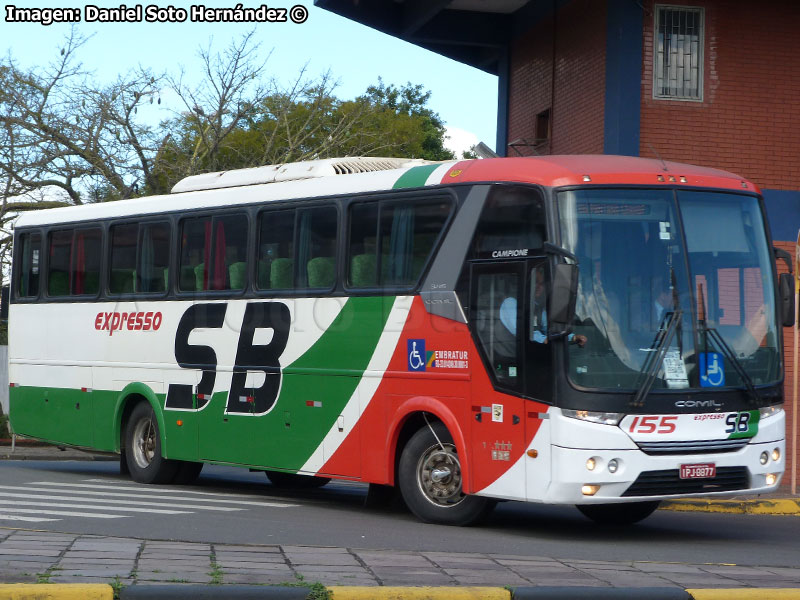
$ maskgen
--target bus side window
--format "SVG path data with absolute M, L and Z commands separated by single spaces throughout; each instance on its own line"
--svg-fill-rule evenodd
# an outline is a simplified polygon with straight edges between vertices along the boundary
M 54 297 L 66 296 L 70 294 L 70 283 L 69 279 L 73 234 L 73 230 L 52 231 L 49 235 L 48 254 L 47 294 Z
M 153 292 L 165 292 L 167 283 L 170 247 L 171 229 L 170 224 L 166 222 L 140 224 L 138 237 L 139 243 L 135 291 L 144 293 Z
M 102 248 L 102 231 L 98 228 L 80 229 L 75 231 L 75 238 L 73 244 L 73 258 L 71 269 L 72 295 L 96 295 L 99 291 L 100 260 Z
M 181 236 L 181 257 L 179 271 L 179 290 L 184 291 L 212 291 L 236 289 L 244 289 L 246 282 L 247 216 L 243 215 L 210 216 L 185 219 L 182 223 Z
M 135 291 L 138 224 L 126 224 L 111 227 L 111 250 L 110 269 L 108 287 L 111 294 L 129 294 Z
M 19 274 L 17 286 L 17 293 L 19 297 L 24 297 L 28 298 L 38 296 L 40 271 L 39 268 L 41 248 L 41 233 L 24 233 L 20 235 L 18 243 L 21 250 L 19 254 L 18 265 Z
M 282 290 L 292 289 L 294 285 L 293 275 L 294 267 L 294 248 L 295 210 L 271 210 L 260 213 L 259 218 L 258 251 L 256 273 L 256 287 L 261 290 L 277 289 Z
M 298 226 L 297 263 L 298 288 L 332 288 L 336 281 L 336 253 L 337 209 L 332 206 L 320 206 L 299 210 Z
M 349 211 L 349 240 L 347 256 L 348 272 L 347 282 L 349 287 L 358 288 L 374 288 L 378 285 L 377 243 L 379 206 L 377 202 L 351 204 Z
M 451 205 L 448 201 L 438 200 L 395 203 L 389 202 L 382 204 L 380 218 L 380 278 L 383 285 L 412 285 L 417 282 L 428 261 L 434 245 L 451 211 Z
M 100 258 L 102 243 L 102 231 L 98 228 L 91 229 L 63 230 L 50 233 L 49 242 L 48 295 L 55 297 L 73 295 L 96 295 L 99 291 Z

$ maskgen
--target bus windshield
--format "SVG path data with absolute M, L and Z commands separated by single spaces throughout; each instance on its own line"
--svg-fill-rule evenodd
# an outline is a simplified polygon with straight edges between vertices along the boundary
M 757 198 L 744 195 L 698 191 L 593 189 L 560 192 L 558 199 L 563 246 L 578 256 L 580 272 L 574 332 L 587 337 L 586 347 L 569 346 L 569 378 L 575 384 L 586 388 L 639 390 L 650 371 L 655 373 L 652 389 L 748 387 L 776 382 L 782 373 L 775 316 L 773 276 L 764 225 Z M 661 356 L 660 364 L 654 365 L 650 357 Z

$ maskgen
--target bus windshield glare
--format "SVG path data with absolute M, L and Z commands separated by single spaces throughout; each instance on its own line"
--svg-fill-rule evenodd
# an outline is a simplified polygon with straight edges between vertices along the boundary
M 637 390 L 642 384 L 650 354 L 662 350 L 664 363 L 658 366 L 652 390 L 757 386 L 776 382 L 780 378 L 781 365 L 773 297 L 774 282 L 758 199 L 746 195 L 696 191 L 586 189 L 559 193 L 562 245 L 579 258 L 580 272 L 574 332 L 589 339 L 585 349 L 570 345 L 568 374 L 572 383 L 585 388 Z M 664 349 L 658 346 L 668 328 L 674 330 Z M 669 327 L 674 314 L 677 322 Z

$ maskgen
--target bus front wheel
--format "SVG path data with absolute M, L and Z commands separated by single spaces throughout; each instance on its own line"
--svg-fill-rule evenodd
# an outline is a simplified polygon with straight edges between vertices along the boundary
M 141 483 L 156 484 L 171 483 L 178 470 L 178 464 L 163 457 L 161 449 L 161 443 L 158 426 L 155 414 L 149 403 L 141 402 L 133 410 L 129 418 L 126 429 L 125 454 L 129 471 L 133 480 Z
M 398 482 L 403 499 L 411 511 L 424 522 L 461 526 L 473 524 L 485 518 L 494 507 L 495 502 L 487 498 L 463 494 L 462 486 L 462 470 L 455 446 L 448 430 L 440 421 L 419 429 L 410 439 L 403 450 L 398 468 Z
M 577 505 L 578 510 L 590 519 L 599 524 L 618 525 L 628 525 L 636 523 L 651 515 L 658 508 L 660 501 L 646 501 L 644 502 L 623 503 L 588 505 Z

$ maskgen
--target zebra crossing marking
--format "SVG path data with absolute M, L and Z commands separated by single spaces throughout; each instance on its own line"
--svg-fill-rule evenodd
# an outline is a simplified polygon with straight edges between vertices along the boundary
M 295 503 L 271 501 L 262 496 L 247 494 L 242 495 L 140 485 L 133 483 L 107 479 L 86 479 L 79 483 L 40 481 L 17 485 L 5 485 L 0 500 L 0 521 L 42 523 L 58 521 L 65 517 L 73 517 L 97 519 L 117 519 L 135 517 L 139 513 L 147 513 L 155 515 L 184 515 L 199 512 L 236 512 L 246 510 L 251 507 L 278 508 L 288 508 L 301 506 Z
M 9 521 L 36 522 L 53 522 L 58 521 L 61 519 L 46 518 L 34 517 L 30 517 L 14 515 L 9 515 L 0 513 L 0 521 Z

